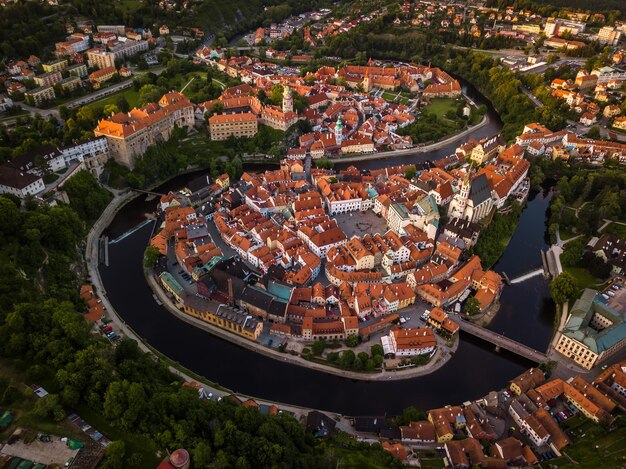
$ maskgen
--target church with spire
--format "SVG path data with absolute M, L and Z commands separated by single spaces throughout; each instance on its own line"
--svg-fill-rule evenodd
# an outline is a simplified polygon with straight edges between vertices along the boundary
M 485 175 L 481 173 L 472 180 L 472 169 L 471 165 L 461 184 L 459 190 L 454 196 L 448 211 L 450 218 L 459 218 L 473 222 L 477 222 L 488 216 L 493 208 L 493 201 L 491 195 L 491 190 Z

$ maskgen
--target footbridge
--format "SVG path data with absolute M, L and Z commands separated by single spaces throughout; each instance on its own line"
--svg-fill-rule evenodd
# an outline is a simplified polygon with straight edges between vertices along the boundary
M 547 355 L 521 343 L 459 317 L 460 316 L 450 314 L 459 324 L 461 330 L 465 332 L 495 345 L 497 349 L 504 349 L 536 363 L 542 363 L 548 361 Z
M 166 194 L 162 193 L 156 192 L 146 190 L 138 189 L 131 189 L 134 191 L 140 193 L 156 196 L 160 197 Z

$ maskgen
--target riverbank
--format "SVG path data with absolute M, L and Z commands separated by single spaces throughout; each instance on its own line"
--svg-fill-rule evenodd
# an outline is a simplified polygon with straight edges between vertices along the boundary
M 116 194 L 114 198 L 94 224 L 87 236 L 86 251 L 85 249 L 88 274 L 98 296 L 105 308 L 105 312 L 115 326 L 119 330 L 129 339 L 136 341 L 140 350 L 160 359 L 161 352 L 156 351 L 149 345 L 125 322 L 110 302 L 103 284 L 98 267 L 98 241 L 103 232 L 113 220 L 118 212 L 127 204 L 142 194 L 137 192 L 130 191 L 122 194 Z M 270 400 L 260 399 L 243 393 L 239 393 L 204 379 L 199 381 L 197 375 L 167 356 L 162 355 L 168 360 L 176 365 L 167 364 L 168 370 L 185 381 L 189 382 L 196 381 L 204 390 L 206 394 L 212 393 L 215 399 L 234 394 L 241 398 L 253 398 L 257 403 L 270 406 L 274 405 L 293 414 L 297 419 L 301 419 L 312 410 L 320 410 L 307 407 L 294 405 Z M 345 417 L 338 415 L 340 419 L 338 424 L 343 431 L 353 433 L 351 425 Z M 332 415 L 331 411 L 323 411 Z
M 428 363 L 422 366 L 395 371 L 383 370 L 377 373 L 365 373 L 345 370 L 313 361 L 307 360 L 299 356 L 275 350 L 261 344 L 228 332 L 213 325 L 188 315 L 181 311 L 165 293 L 152 274 L 144 269 L 144 274 L 146 281 L 153 292 L 162 303 L 169 313 L 181 320 L 241 347 L 277 360 L 329 374 L 354 380 L 371 381 L 398 381 L 410 379 L 433 373 L 442 367 L 450 360 L 457 349 L 459 341 L 455 341 L 451 350 L 446 350 L 439 346 L 435 355 Z
M 436 151 L 441 149 L 465 137 L 490 123 L 490 119 L 487 112 L 483 117 L 479 123 L 437 142 L 431 144 L 404 149 L 388 151 L 348 157 L 342 157 L 331 160 L 336 163 L 347 163 L 358 162 L 381 159 L 386 159 Z

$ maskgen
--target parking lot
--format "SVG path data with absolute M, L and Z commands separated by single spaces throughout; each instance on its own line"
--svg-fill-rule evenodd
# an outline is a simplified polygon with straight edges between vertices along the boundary
M 1 453 L 33 462 L 48 465 L 54 464 L 63 467 L 66 462 L 71 458 L 75 458 L 78 453 L 77 449 L 73 450 L 68 447 L 66 443 L 56 436 L 43 436 L 39 439 L 29 431 L 18 428 L 13 434 L 9 440 L 12 444 L 7 444 L 2 447 Z
M 603 291 L 603 294 L 608 297 L 607 303 L 610 308 L 623 315 L 626 314 L 626 287 L 623 281 L 617 280 L 610 286 Z
M 377 233 L 384 234 L 387 230 L 387 224 L 384 218 L 379 217 L 370 210 L 364 212 L 358 211 L 333 215 L 330 217 L 336 219 L 339 226 L 343 231 L 348 239 L 355 235 L 362 238 L 366 233 L 373 234 Z

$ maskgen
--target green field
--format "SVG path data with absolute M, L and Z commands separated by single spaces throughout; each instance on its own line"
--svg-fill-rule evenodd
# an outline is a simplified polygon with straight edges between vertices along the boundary
M 598 285 L 597 279 L 586 269 L 578 267 L 565 267 L 564 270 L 569 273 L 573 276 L 579 289 L 592 288 Z
M 456 99 L 450 98 L 435 98 L 423 109 L 436 115 L 439 118 L 445 118 L 445 114 L 449 111 L 456 112 L 458 104 Z
M 622 468 L 626 466 L 626 428 L 622 421 L 615 430 L 608 431 L 602 426 L 577 416 L 568 421 L 569 435 L 575 443 L 562 451 L 568 455 L 549 462 L 551 466 L 564 467 L 576 467 L 582 469 L 601 468 L 605 469 Z M 548 467 L 548 463 L 544 463 L 543 467 Z M 624 420 L 622 415 L 619 420 Z
M 381 97 L 387 101 L 393 103 L 397 103 L 405 105 L 409 105 L 410 103 L 408 94 L 403 92 L 397 93 L 399 92 L 392 92 L 386 91 L 382 93 Z
M 110 104 L 115 104 L 117 99 L 121 96 L 125 97 L 129 104 L 131 109 L 138 105 L 139 97 L 139 92 L 132 88 L 124 90 L 109 96 L 100 100 L 94 101 L 86 106 L 93 107 L 97 106 L 99 107 L 103 107 Z
M 142 2 L 138 0 L 119 0 L 115 2 L 120 9 L 125 13 L 133 13 L 137 10 L 142 7 Z

